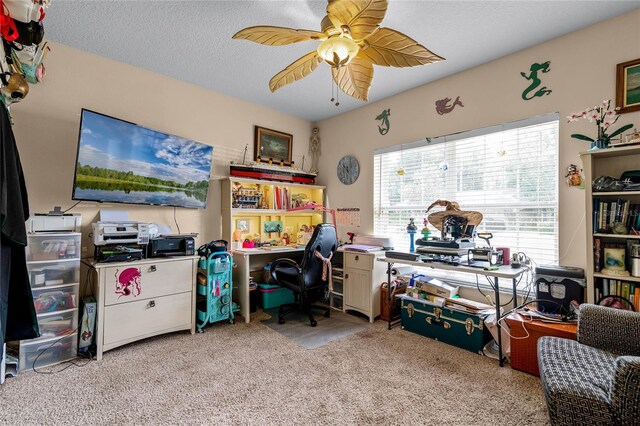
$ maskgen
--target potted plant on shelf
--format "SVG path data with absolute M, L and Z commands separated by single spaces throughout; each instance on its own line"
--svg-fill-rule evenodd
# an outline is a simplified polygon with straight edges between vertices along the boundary
M 591 142 L 590 150 L 594 150 L 608 148 L 610 140 L 631 128 L 634 124 L 628 124 L 610 133 L 607 133 L 620 117 L 615 112 L 621 108 L 611 108 L 611 100 L 604 100 L 600 106 L 596 106 L 577 113 L 567 116 L 568 122 L 572 122 L 577 121 L 581 118 L 587 119 L 590 123 L 595 121 L 597 128 L 597 135 L 596 139 L 580 134 L 572 134 L 570 137 L 581 140 Z

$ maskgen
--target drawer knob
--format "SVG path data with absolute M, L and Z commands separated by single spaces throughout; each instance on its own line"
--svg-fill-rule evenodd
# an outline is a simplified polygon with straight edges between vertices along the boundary
M 151 308 L 155 307 L 155 301 L 151 300 L 153 301 L 149 301 L 148 306 L 147 304 L 148 308 Z
M 359 256 L 357 254 L 355 257 L 356 262 L 357 261 L 359 260 Z
M 345 274 L 344 278 L 347 279 L 349 278 L 349 274 Z
M 157 269 L 156 265 L 151 265 L 149 268 L 149 272 L 153 272 L 157 271 Z

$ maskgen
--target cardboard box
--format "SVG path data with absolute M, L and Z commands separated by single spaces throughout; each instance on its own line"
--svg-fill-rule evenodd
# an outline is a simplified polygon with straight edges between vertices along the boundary
M 458 294 L 459 287 L 450 285 L 443 282 L 437 279 L 433 278 L 428 278 L 423 281 L 421 280 L 417 280 L 414 282 L 414 286 L 422 290 L 440 297 L 451 298 Z

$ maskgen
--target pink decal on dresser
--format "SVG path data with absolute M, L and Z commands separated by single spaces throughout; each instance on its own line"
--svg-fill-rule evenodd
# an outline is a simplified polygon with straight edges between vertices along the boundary
M 115 293 L 121 295 L 118 297 L 127 296 L 138 297 L 141 293 L 141 273 L 140 269 L 131 267 L 123 270 L 119 275 L 117 269 L 115 275 L 116 279 L 115 288 Z

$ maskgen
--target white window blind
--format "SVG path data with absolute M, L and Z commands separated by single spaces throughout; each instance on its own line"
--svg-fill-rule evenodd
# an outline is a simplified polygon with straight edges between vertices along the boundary
M 512 251 L 522 252 L 539 264 L 555 264 L 558 258 L 558 114 L 551 114 L 514 123 L 452 135 L 376 151 L 374 157 L 374 230 L 376 234 L 392 236 L 395 249 L 408 251 L 410 242 L 406 227 L 412 217 L 420 230 L 429 205 L 436 200 L 457 201 L 463 210 L 479 211 L 485 216 L 477 231 L 492 232 L 491 244 L 495 247 L 509 247 Z M 476 238 L 476 245 L 485 246 L 484 241 Z M 443 207 L 437 207 L 428 213 L 439 211 Z M 402 167 L 404 175 L 397 173 Z

